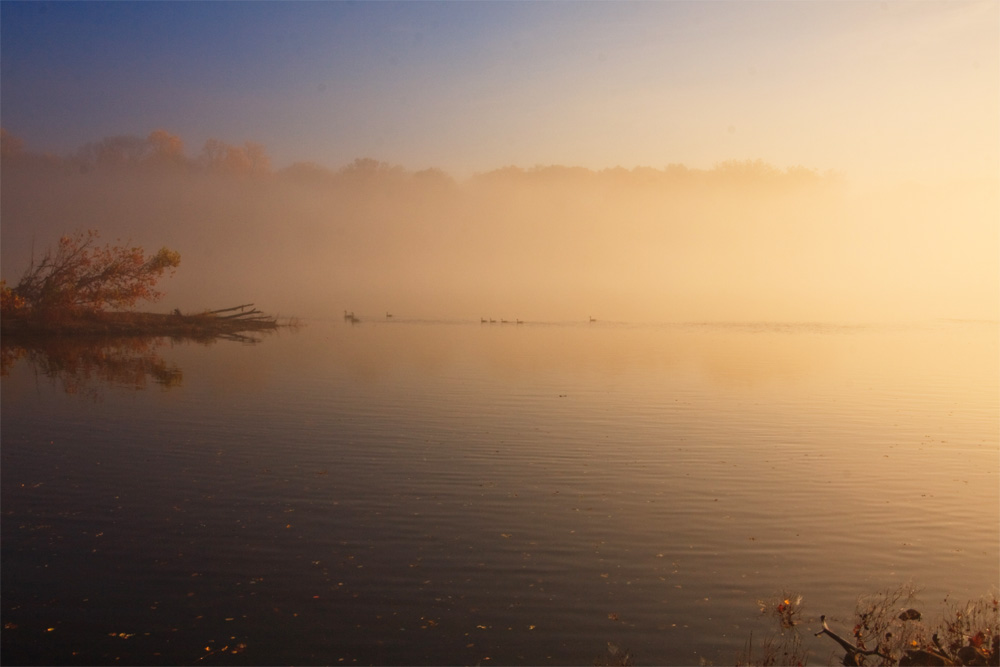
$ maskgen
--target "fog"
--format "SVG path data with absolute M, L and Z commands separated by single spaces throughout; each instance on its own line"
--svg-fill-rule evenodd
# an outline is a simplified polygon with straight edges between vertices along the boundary
M 181 139 L 159 130 L 146 137 L 114 137 L 83 147 L 71 156 L 38 155 L 4 132 L 0 205 L 3 279 L 15 284 L 34 255 L 54 245 L 60 235 L 93 228 L 107 241 L 130 240 L 153 251 L 164 245 L 182 254 L 178 272 L 158 285 L 167 295 L 155 305 L 140 304 L 140 309 L 195 311 L 252 302 L 270 314 L 308 318 L 339 317 L 346 308 L 365 318 L 477 319 L 656 321 L 870 321 L 938 318 L 1000 318 L 1000 253 L 997 181 L 860 185 L 846 175 L 739 160 L 704 169 L 676 165 L 595 171 L 571 166 L 504 167 L 460 181 L 439 170 L 414 170 L 365 158 L 341 167 L 300 163 L 274 170 L 262 145 L 208 142 L 196 157 L 187 157 Z

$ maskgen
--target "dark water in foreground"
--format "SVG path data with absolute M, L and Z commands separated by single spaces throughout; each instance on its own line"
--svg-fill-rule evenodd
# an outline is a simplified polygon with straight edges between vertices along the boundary
M 917 584 L 927 614 L 948 599 L 976 598 L 1000 584 L 998 329 L 995 323 L 938 322 L 916 326 L 523 324 L 435 323 L 398 320 L 373 323 L 316 322 L 295 333 L 284 331 L 259 343 L 172 344 L 111 357 L 113 367 L 77 358 L 47 365 L 55 381 L 26 359 L 14 361 L 2 383 L 2 653 L 3 663 L 242 664 L 593 664 L 611 642 L 630 649 L 640 664 L 733 664 L 750 635 L 767 627 L 756 604 L 785 590 L 804 595 L 803 639 L 814 662 L 828 662 L 833 642 L 812 636 L 821 614 L 847 624 L 858 595 L 907 582 Z

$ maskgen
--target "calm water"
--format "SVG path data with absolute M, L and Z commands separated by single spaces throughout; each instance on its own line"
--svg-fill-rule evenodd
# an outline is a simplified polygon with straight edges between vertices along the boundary
M 749 636 L 768 627 L 756 603 L 786 590 L 804 595 L 803 638 L 814 662 L 825 663 L 835 651 L 830 639 L 813 637 L 820 613 L 848 624 L 858 595 L 910 581 L 920 587 L 925 613 L 936 612 L 942 600 L 976 598 L 1000 584 L 998 329 L 996 323 L 938 322 L 915 326 L 759 325 L 493 324 L 396 320 L 358 323 L 320 322 L 257 343 L 181 344 L 13 361 L 2 384 L 2 646 L 4 662 L 164 664 L 593 664 L 611 642 L 631 650 L 640 664 L 734 664 Z

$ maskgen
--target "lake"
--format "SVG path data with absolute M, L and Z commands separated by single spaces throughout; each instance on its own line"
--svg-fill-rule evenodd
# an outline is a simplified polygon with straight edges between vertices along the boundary
M 814 637 L 821 613 L 847 635 L 858 596 L 907 583 L 919 588 L 920 609 L 932 617 L 948 601 L 975 599 L 1000 586 L 1000 339 L 996 322 L 938 321 L 906 325 L 764 324 L 495 323 L 410 320 L 314 321 L 256 342 L 157 343 L 116 349 L 7 358 L 2 387 L 2 651 L 5 664 L 593 664 L 615 646 L 629 649 L 639 664 L 734 664 L 748 641 L 770 628 L 757 603 L 787 593 L 803 596 L 801 637 L 813 663 L 840 659 L 830 638 Z

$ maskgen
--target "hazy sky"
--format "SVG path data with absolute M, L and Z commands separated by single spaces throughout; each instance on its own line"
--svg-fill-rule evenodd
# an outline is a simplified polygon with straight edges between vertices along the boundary
M 815 1 L 753 2 L 0 2 L 0 119 L 6 136 L 1 200 L 3 276 L 13 282 L 34 255 L 63 234 L 90 228 L 155 249 L 164 244 L 181 252 L 182 264 L 162 306 L 187 310 L 254 301 L 269 313 L 328 316 L 349 308 L 365 314 L 525 319 L 818 320 L 1000 316 L 1000 1 Z M 64 159 L 86 145 L 121 136 L 104 147 L 184 147 L 185 159 L 117 166 L 85 151 L 65 160 L 27 158 L 46 151 Z M 200 153 L 209 139 L 236 155 L 248 141 L 267 152 L 271 169 L 225 175 Z M 360 157 L 403 169 L 339 172 Z M 299 161 L 328 168 L 284 170 Z M 526 169 L 484 176 L 509 164 Z M 534 170 L 540 164 L 586 169 Z
M 837 170 L 861 179 L 878 176 L 921 179 L 971 175 L 996 177 L 1000 160 L 1000 4 L 995 0 L 926 2 L 154 2 L 0 2 L 3 127 L 33 150 L 63 154 L 110 135 L 145 135 L 159 127 L 184 138 L 191 153 L 211 137 L 236 144 L 249 140 L 265 145 L 276 167 L 310 160 L 336 169 L 358 157 L 370 157 L 416 169 L 439 167 L 459 178 L 506 165 L 564 164 L 595 169 L 681 163 L 702 169 L 728 159 L 761 159 L 772 164 Z

